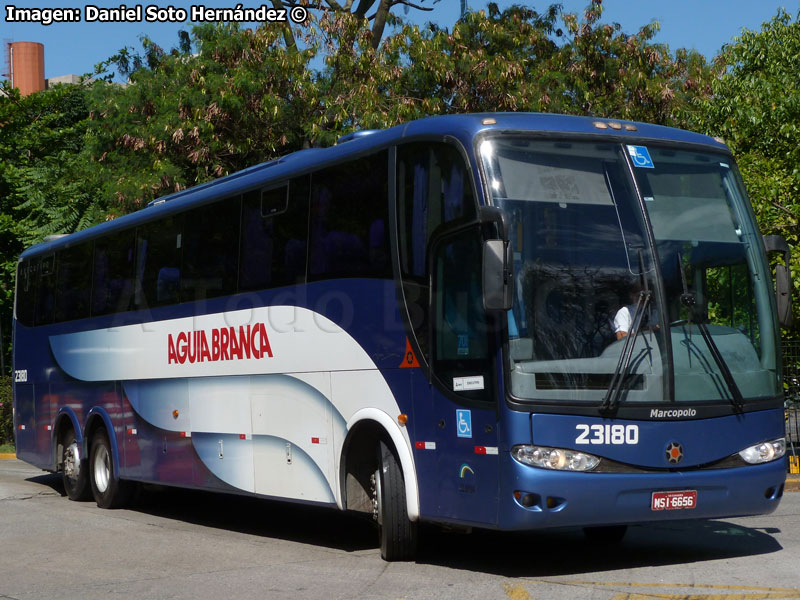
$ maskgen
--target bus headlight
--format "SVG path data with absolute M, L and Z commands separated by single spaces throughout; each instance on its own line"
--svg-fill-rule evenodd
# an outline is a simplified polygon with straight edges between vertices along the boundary
M 571 450 L 527 445 L 516 445 L 511 450 L 512 456 L 518 461 L 524 464 L 547 469 L 571 471 L 592 471 L 600 462 L 600 458 L 586 453 Z
M 786 447 L 785 437 L 765 442 L 746 448 L 738 453 L 741 458 L 748 463 L 753 464 L 766 463 L 780 458 L 785 455 Z

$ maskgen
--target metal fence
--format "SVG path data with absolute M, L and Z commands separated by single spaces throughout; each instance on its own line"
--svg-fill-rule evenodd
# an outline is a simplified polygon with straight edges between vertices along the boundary
M 786 406 L 786 416 L 787 454 L 791 457 L 800 456 L 800 341 L 783 341 L 783 365 Z

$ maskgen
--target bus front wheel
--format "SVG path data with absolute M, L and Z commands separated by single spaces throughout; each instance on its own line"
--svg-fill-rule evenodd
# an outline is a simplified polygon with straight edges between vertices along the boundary
M 87 500 L 91 497 L 87 472 L 88 468 L 88 461 L 82 458 L 80 447 L 77 442 L 75 432 L 69 428 L 62 441 L 62 448 L 61 465 L 63 486 L 69 499 L 75 501 L 82 501 Z
M 114 469 L 113 452 L 105 428 L 99 428 L 92 438 L 90 454 L 89 477 L 91 484 L 92 493 L 97 504 L 101 508 L 118 508 L 124 506 L 130 498 L 130 484 L 115 477 Z
M 413 560 L 416 554 L 417 538 L 417 524 L 409 520 L 406 505 L 406 498 L 404 478 L 398 459 L 393 449 L 382 440 L 379 444 L 379 466 L 372 478 L 372 488 L 374 516 L 378 523 L 382 558 L 387 561 Z

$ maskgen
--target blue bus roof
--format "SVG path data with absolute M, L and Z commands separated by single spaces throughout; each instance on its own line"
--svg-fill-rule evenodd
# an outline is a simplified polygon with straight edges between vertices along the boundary
M 149 203 L 146 208 L 58 239 L 37 244 L 23 252 L 21 259 L 77 244 L 115 231 L 165 217 L 171 214 L 227 196 L 232 196 L 276 182 L 365 153 L 372 149 L 390 146 L 407 138 L 452 136 L 459 139 L 468 149 L 477 134 L 489 131 L 526 131 L 555 134 L 590 134 L 640 140 L 666 141 L 708 146 L 712 149 L 729 152 L 725 144 L 709 136 L 688 131 L 662 126 L 624 120 L 541 113 L 477 113 L 436 116 L 413 121 L 384 130 L 352 133 L 340 139 L 343 143 L 327 148 L 304 149 L 245 169 L 224 177 L 159 198 Z M 620 123 L 622 128 L 598 128 L 597 123 Z M 624 130 L 624 125 L 635 125 L 635 131 Z

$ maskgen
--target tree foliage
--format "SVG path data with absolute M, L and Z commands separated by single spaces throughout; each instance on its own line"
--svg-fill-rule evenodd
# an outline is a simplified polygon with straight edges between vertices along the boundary
M 92 172 L 79 158 L 84 147 L 88 115 L 85 87 L 60 85 L 44 93 L 36 93 L 23 98 L 4 81 L 0 86 L 0 208 L 0 314 L 3 337 L 1 346 L 7 366 L 10 361 L 10 327 L 17 256 L 28 245 L 40 241 L 47 235 L 72 231 L 92 225 L 102 218 L 95 205 L 97 197 Z
M 698 111 L 700 127 L 712 134 L 722 136 L 737 156 L 740 168 L 751 198 L 762 233 L 783 235 L 792 247 L 796 248 L 800 239 L 800 79 L 797 66 L 800 53 L 800 12 L 794 17 L 781 9 L 777 15 L 763 25 L 760 31 L 746 30 L 730 44 L 724 46 L 717 61 L 723 73 L 712 81 L 712 95 L 702 100 Z M 800 289 L 800 255 L 795 249 L 792 264 L 796 289 Z
M 109 214 L 122 214 L 139 208 L 155 197 L 215 178 L 298 148 L 303 142 L 306 104 L 315 97 L 313 72 L 307 67 L 315 52 L 313 46 L 303 51 L 287 50 L 278 28 L 264 26 L 254 30 L 243 30 L 233 25 L 200 25 L 194 29 L 193 42 L 196 52 L 182 51 L 151 56 L 151 64 L 130 74 L 130 84 L 123 88 L 108 84 L 99 84 L 93 87 L 90 98 L 92 108 L 85 151 L 96 166 Z
M 659 25 L 652 23 L 631 34 L 624 33 L 618 23 L 602 23 L 602 1 L 593 0 L 582 15 L 562 14 L 559 5 L 552 5 L 543 12 L 519 5 L 501 11 L 491 2 L 486 11 L 468 13 L 450 31 L 434 28 L 423 29 L 406 26 L 399 35 L 387 41 L 387 46 L 407 59 L 411 66 L 403 70 L 399 87 L 405 100 L 414 99 L 419 114 L 492 111 L 540 111 L 636 119 L 668 125 L 685 126 L 689 123 L 694 98 L 710 93 L 709 81 L 713 74 L 704 57 L 695 51 L 679 50 L 673 54 L 666 45 L 651 43 Z
M 713 97 L 706 101 L 703 121 L 706 129 L 723 137 L 739 157 L 742 169 L 761 218 L 762 227 L 791 236 L 796 244 L 800 199 L 800 78 L 797 69 L 797 59 L 800 54 L 800 21 L 782 10 L 758 32 L 745 30 L 733 43 L 725 46 L 718 60 L 725 68 L 724 74 L 712 82 Z

